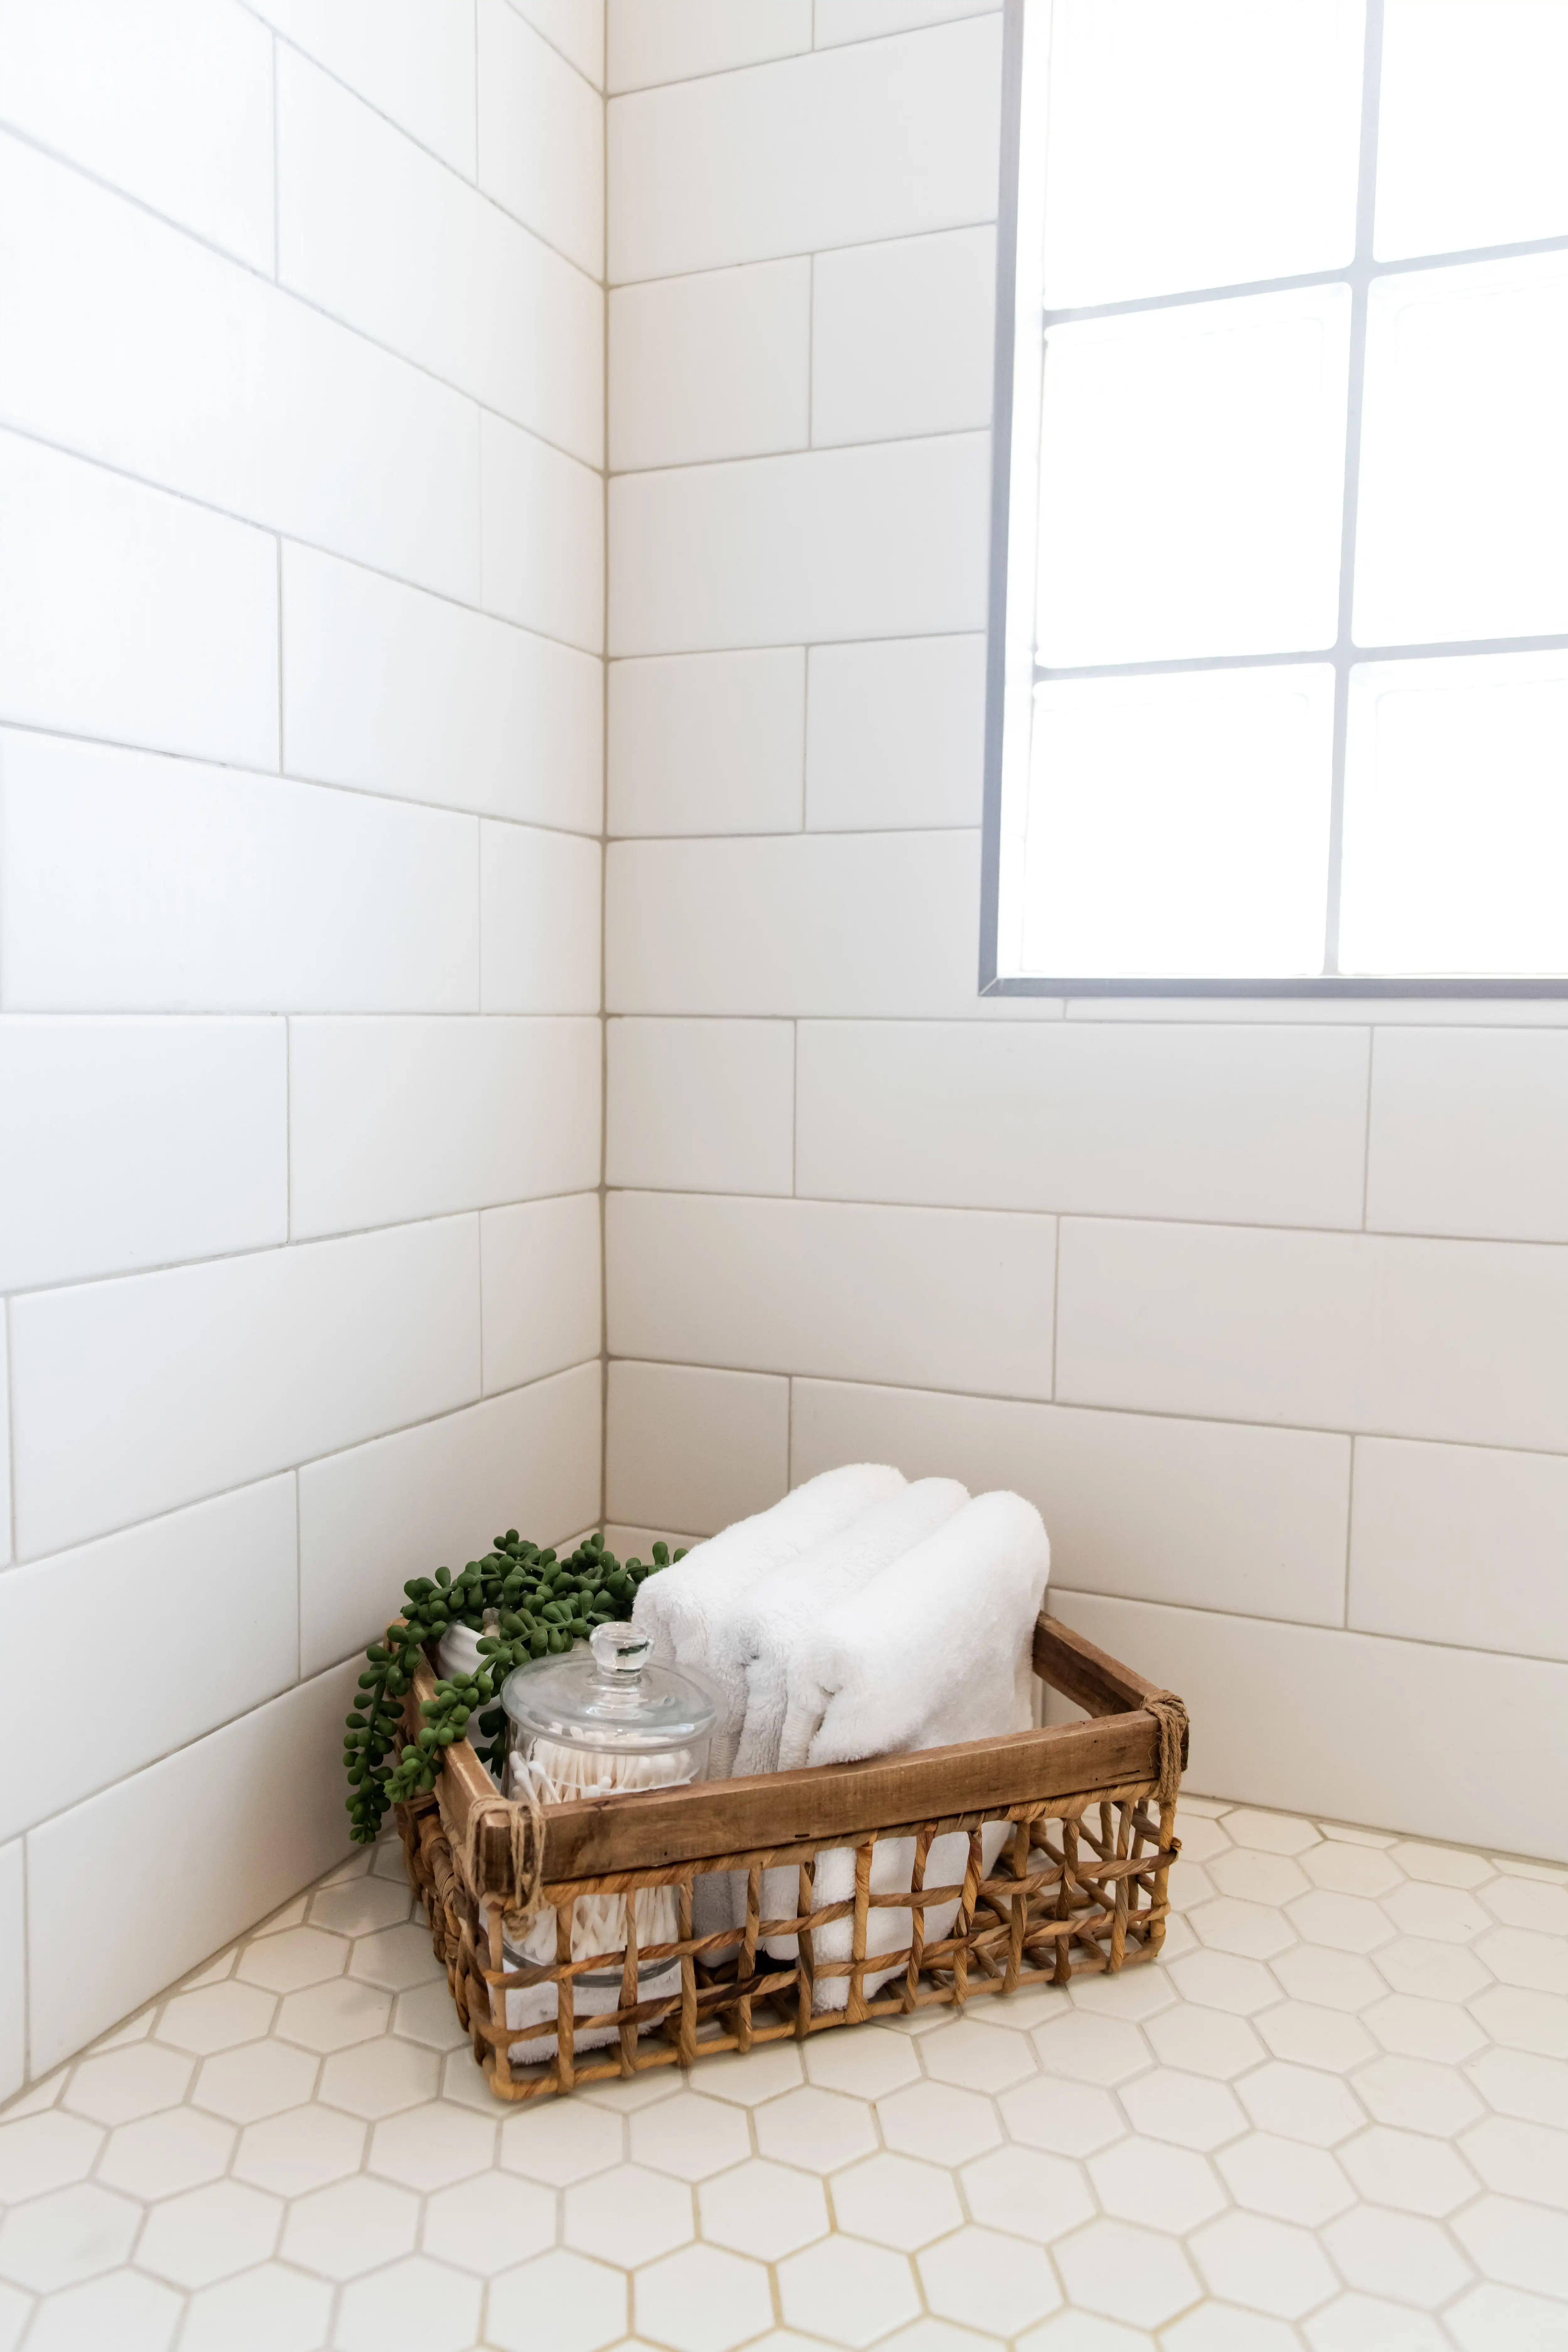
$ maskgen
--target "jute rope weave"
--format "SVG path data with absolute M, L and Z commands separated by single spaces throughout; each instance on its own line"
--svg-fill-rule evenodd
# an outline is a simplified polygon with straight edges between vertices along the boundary
M 1173 1692 L 1162 1691 L 1151 1694 L 1143 1702 L 1148 1711 L 1154 1716 L 1159 1727 L 1160 1746 L 1160 1767 L 1157 1795 L 1162 1807 L 1174 1805 L 1179 1789 L 1184 1749 L 1190 1721 L 1184 1701 Z
M 461 1848 L 461 1866 L 468 1888 L 476 1890 L 485 1883 L 479 1857 L 481 1843 L 488 1829 L 499 1828 L 507 1842 L 510 1857 L 509 1881 L 513 1898 L 502 1910 L 502 1926 L 518 1943 L 541 1911 L 547 1831 L 543 1809 L 531 1780 L 524 1779 L 521 1804 L 497 1793 L 492 1799 L 479 1800 L 470 1807 Z
M 995 1796 L 969 1811 L 911 1822 L 895 1774 L 879 1825 L 762 1844 L 721 1832 L 761 1818 L 754 1782 L 736 1783 L 733 1805 L 716 1783 L 721 1853 L 547 1881 L 547 1814 L 534 1791 L 473 1793 L 459 1830 L 442 1789 L 398 1810 L 410 1876 L 422 1897 L 461 2020 L 497 2097 L 515 2102 L 786 2038 L 800 2039 L 862 2021 L 1055 1984 L 1154 1958 L 1163 1939 L 1187 1711 L 1178 1696 L 1140 1683 L 1122 1698 L 1087 1701 L 1115 1726 L 1079 1722 L 1031 1737 L 1091 1766 L 1093 1736 L 1118 1726 L 1119 1754 L 1146 1757 L 1135 1777 L 1109 1786 L 1089 1769 L 1078 1792 L 1016 1802 L 1015 1766 L 1000 1754 L 990 1782 Z M 744 1919 L 732 1927 L 698 1935 L 693 1919 L 697 1882 L 718 1872 L 738 1874 L 745 1890 Z M 658 1886 L 675 1891 L 673 1939 L 637 1947 L 635 1895 Z M 582 1915 L 605 1896 L 622 1897 L 625 1945 L 612 1952 L 585 1949 Z M 527 2026 L 508 2023 L 509 1994 L 553 1987 L 552 2014 Z M 554 1958 L 522 1963 L 516 1950 L 542 1911 L 555 1915 Z M 838 1900 L 818 1895 L 818 1864 L 829 1853 L 853 1854 L 853 1875 Z M 578 1978 L 620 1975 L 616 2008 L 579 2007 Z M 783 1916 L 764 1916 L 763 1897 L 784 1868 L 795 1893 Z M 574 2035 L 588 2025 L 614 2030 L 609 2047 L 578 2052 Z M 982 1843 L 987 1823 L 1003 1832 L 1000 1846 Z

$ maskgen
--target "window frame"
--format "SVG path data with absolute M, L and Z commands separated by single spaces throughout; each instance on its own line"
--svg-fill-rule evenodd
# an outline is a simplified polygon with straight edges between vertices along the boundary
M 1022 559 L 1013 531 L 1015 465 L 1030 465 L 1030 425 L 1037 444 L 1043 356 L 1037 352 L 1025 374 L 1018 340 L 1022 200 L 1034 200 L 1034 238 L 1043 228 L 1042 161 L 1024 156 L 1022 134 L 1026 70 L 1044 70 L 1026 51 L 1026 15 L 1050 7 L 1051 0 L 1005 0 L 984 773 L 979 993 L 990 997 L 1552 1000 L 1568 997 L 1568 974 L 1299 974 L 1152 977 L 1004 974 L 998 966 L 1005 890 L 1005 761 L 1022 704 L 1027 722 L 1038 677 L 1034 651 L 1033 537 Z M 1371 256 L 1384 0 L 1366 0 L 1366 40 L 1355 255 L 1343 270 L 1113 306 L 1116 310 L 1155 308 L 1307 284 L 1348 283 L 1352 296 L 1352 348 L 1338 629 L 1335 645 L 1316 651 L 1126 665 L 1127 670 L 1165 675 L 1318 661 L 1335 670 L 1335 715 L 1330 860 L 1331 902 L 1337 911 L 1348 706 L 1352 669 L 1395 658 L 1557 651 L 1568 648 L 1568 635 L 1392 647 L 1354 646 L 1351 635 L 1366 325 L 1370 289 L 1382 278 L 1568 249 L 1568 236 L 1378 263 Z M 1025 670 L 1024 634 L 1008 645 L 1009 587 L 1022 562 L 1028 666 Z M 1042 337 L 1055 314 L 1040 313 Z

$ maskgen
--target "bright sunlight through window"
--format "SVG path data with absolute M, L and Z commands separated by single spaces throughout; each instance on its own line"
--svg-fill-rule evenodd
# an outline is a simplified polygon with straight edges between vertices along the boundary
M 1560 993 L 1568 974 L 1568 0 L 1009 0 L 988 755 L 984 983 L 995 989 L 1261 993 Z

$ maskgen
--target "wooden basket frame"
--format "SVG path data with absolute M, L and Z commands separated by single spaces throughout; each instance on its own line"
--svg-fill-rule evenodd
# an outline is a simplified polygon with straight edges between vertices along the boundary
M 556 1958 L 525 1969 L 505 1965 L 501 1918 L 515 1900 L 515 1821 L 467 1740 L 446 1749 L 436 1791 L 395 1808 L 411 1883 L 423 1902 L 459 2016 L 496 2096 L 515 2102 L 851 2024 L 1121 1968 L 1155 1956 L 1163 1941 L 1169 1867 L 1176 1857 L 1173 1728 L 1186 1764 L 1185 1716 L 1169 1695 L 1042 1612 L 1032 1646 L 1036 1675 L 1089 1717 L 1019 1734 L 866 1761 L 598 1798 L 545 1807 L 544 1900 L 556 1911 Z M 572 1910 L 577 1899 L 661 1886 L 677 1890 L 677 1940 L 637 1949 L 634 1905 L 626 1904 L 627 1946 L 572 1958 Z M 714 1871 L 746 1874 L 745 1924 L 715 1935 L 693 1934 L 693 1885 Z M 871 1889 L 873 1852 L 883 1836 L 914 1840 L 913 1885 L 885 1895 Z M 842 1903 L 815 1903 L 816 1858 L 833 1847 L 855 1850 L 854 1895 Z M 935 1837 L 965 1832 L 968 1862 L 961 1883 L 926 1887 L 925 1863 Z M 623 1974 L 617 2008 L 588 2016 L 574 2011 L 574 1978 L 616 1968 Z M 507 1992 L 544 1984 L 555 1985 L 557 2015 L 530 2028 L 507 2025 Z M 867 1955 L 868 1923 L 879 1906 L 910 1913 L 909 1945 Z M 784 1865 L 798 1871 L 795 1915 L 763 1917 L 763 1872 Z M 638 2000 L 638 1960 L 679 1963 L 679 1992 Z M 825 1959 L 815 1948 L 821 1928 L 847 1918 L 853 1922 L 848 1959 Z M 985 1873 L 980 1832 L 987 1822 L 1012 1825 L 994 1873 Z M 435 1675 L 423 1665 L 405 1705 L 405 1727 L 416 1731 Z M 850 1979 L 844 2007 L 815 2009 L 814 1985 L 834 1975 Z M 925 1942 L 925 1910 L 957 1900 L 957 1918 L 945 1937 Z M 577 2053 L 574 2032 L 585 2025 L 615 2031 L 614 2046 Z M 795 1936 L 797 1959 L 771 1960 L 766 1937 Z M 893 1980 L 868 1993 L 865 1977 L 892 1969 Z

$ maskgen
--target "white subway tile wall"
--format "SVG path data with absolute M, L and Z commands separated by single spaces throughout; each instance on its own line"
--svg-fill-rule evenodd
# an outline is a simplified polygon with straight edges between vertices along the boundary
M 768 1506 L 788 1483 L 789 1382 L 779 1377 L 619 1360 L 611 1366 L 607 1412 L 606 1512 L 617 1516 L 620 1496 L 635 1496 L 640 1509 L 653 1524 L 710 1535 Z
M 616 471 L 803 449 L 810 439 L 811 263 L 802 259 L 670 279 L 616 289 L 609 300 L 610 409 L 616 421 L 609 458 Z
M 979 1000 L 976 975 L 999 13 L 959 0 L 816 0 L 815 8 L 612 0 L 608 25 L 611 309 L 649 328 L 622 338 L 612 372 L 607 902 L 609 1511 L 629 1532 L 711 1526 L 732 1451 L 750 1507 L 786 1415 L 790 1452 L 772 1491 L 841 1461 L 874 1457 L 1031 1495 L 1048 1520 L 1062 1613 L 1186 1695 L 1194 1710 L 1193 1788 L 1561 1855 L 1568 1663 L 1562 1562 L 1568 1534 L 1568 1051 L 1562 1007 Z M 773 300 L 781 375 L 764 400 L 748 349 L 714 355 Z M 804 436 L 792 400 L 800 344 L 781 304 L 810 273 L 810 407 Z M 1481 1750 L 1436 1729 L 1460 1717 L 1498 1727 Z
M 1189 1696 L 1195 1789 L 1558 1854 L 1568 1668 L 1568 1116 L 1562 1008 L 984 1002 L 975 983 L 1001 12 L 963 0 L 375 0 L 9 1 L 0 158 L 0 1226 L 8 1441 L 0 1456 L 1 1634 L 30 1657 L 91 1594 L 154 1596 L 100 1671 L 134 1683 L 112 1760 L 79 1744 L 56 1770 L 55 1694 L 35 1700 L 0 1818 L 0 2095 L 63 2057 L 338 1857 L 343 1823 L 333 1746 L 353 1654 L 412 1573 L 461 1561 L 508 1524 L 560 1540 L 611 1514 L 630 1547 L 714 1528 L 833 1462 L 875 1454 L 1033 1495 L 1051 1525 L 1063 1612 Z M 117 1924 L 118 1973 L 60 1961 L 82 1883 Z
M 596 0 L 428 7 L 426 0 L 11 1 L 0 113 L 0 1248 L 2 1428 L 0 1623 L 16 1750 L 0 1809 L 0 2097 L 71 2051 L 336 1860 L 346 1843 L 337 1737 L 359 1647 L 385 1622 L 407 1576 L 466 1559 L 510 1524 L 557 1541 L 597 1523 L 602 1507 L 600 861 L 603 816 L 603 24 Z M 112 1924 L 113 1966 L 76 1930 L 83 1885 Z

